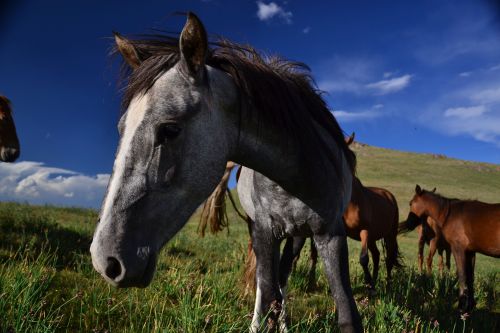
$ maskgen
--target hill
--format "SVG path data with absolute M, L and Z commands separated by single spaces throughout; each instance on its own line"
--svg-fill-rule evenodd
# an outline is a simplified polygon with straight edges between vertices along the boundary
M 196 232 L 198 217 L 196 213 L 183 230 L 165 247 L 160 258 L 156 277 L 150 287 L 143 289 L 119 290 L 111 288 L 93 270 L 88 250 L 97 217 L 96 211 L 81 209 L 33 206 L 11 203 L 0 203 L 0 332 L 241 332 L 247 330 L 253 308 L 253 297 L 244 295 L 241 279 L 248 237 L 246 226 L 229 206 L 230 232 L 200 238 Z M 454 332 L 492 332 L 500 327 L 500 260 L 479 255 L 476 266 L 476 295 L 479 308 L 468 318 L 459 318 L 456 311 L 457 289 L 453 266 L 450 274 L 426 276 L 415 271 L 417 246 L 415 232 L 398 238 L 405 257 L 406 268 L 396 272 L 392 286 L 387 287 L 382 264 L 377 296 L 369 298 L 363 284 L 362 271 L 358 263 L 359 244 L 349 241 L 351 280 L 367 332 Z M 416 182 L 428 189 L 436 187 L 442 195 L 465 198 L 475 198 L 489 202 L 500 202 L 500 166 L 449 159 L 441 155 L 414 154 L 355 144 L 358 160 L 358 175 L 364 184 L 385 187 L 396 195 L 400 208 L 400 218 L 405 219 Z M 324 275 L 319 273 L 317 287 L 310 291 L 306 290 L 308 253 L 306 248 L 291 279 L 287 310 L 291 320 L 291 332 L 337 332 L 333 305 Z

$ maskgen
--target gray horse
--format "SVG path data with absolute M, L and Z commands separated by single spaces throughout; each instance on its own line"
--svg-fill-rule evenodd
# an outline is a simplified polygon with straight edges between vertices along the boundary
M 120 287 L 146 287 L 153 277 L 159 251 L 185 224 L 197 207 L 209 196 L 220 180 L 227 161 L 231 160 L 256 170 L 305 203 L 315 212 L 315 217 L 302 224 L 284 223 L 277 218 L 271 202 L 253 202 L 256 214 L 267 212 L 268 225 L 260 224 L 254 228 L 254 241 L 259 262 L 258 279 L 259 291 L 256 303 L 257 315 L 279 312 L 282 296 L 277 284 L 276 265 L 279 253 L 276 240 L 296 235 L 313 235 L 326 264 L 330 283 L 337 306 L 339 322 L 342 332 L 362 332 L 362 327 L 349 282 L 346 236 L 341 218 L 350 197 L 355 158 L 345 143 L 342 131 L 321 97 L 314 89 L 307 67 L 303 64 L 262 56 L 249 46 L 242 46 L 223 40 L 210 47 L 204 27 L 195 15 L 188 13 L 188 19 L 179 37 L 158 37 L 148 40 L 128 40 L 116 34 L 117 48 L 132 69 L 123 102 L 126 111 L 118 125 L 121 138 L 115 159 L 113 171 L 90 249 L 94 267 L 110 284 Z M 264 330 L 277 326 L 274 314 Z M 251 176 L 246 181 L 260 182 L 259 176 Z M 253 331 L 261 329 L 254 325 Z

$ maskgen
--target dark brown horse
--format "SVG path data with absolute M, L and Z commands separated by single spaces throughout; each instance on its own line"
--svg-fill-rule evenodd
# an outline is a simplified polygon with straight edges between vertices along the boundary
M 434 255 L 437 249 L 439 257 L 438 269 L 441 274 L 444 268 L 443 251 L 446 256 L 446 266 L 449 271 L 450 267 L 450 261 L 451 251 L 449 243 L 442 237 L 442 232 L 437 223 L 432 217 L 428 216 L 426 220 L 418 227 L 419 238 L 418 249 L 418 268 L 421 273 L 423 265 L 423 256 L 425 244 L 429 244 L 429 252 L 426 261 L 426 267 L 429 274 L 432 272 L 432 264 Z
M 10 101 L 4 96 L 0 95 L 0 160 L 4 162 L 13 162 L 19 157 L 20 151 L 20 147 L 12 114 L 11 105 Z
M 437 194 L 433 191 L 425 191 L 418 184 L 415 189 L 415 194 L 410 203 L 410 212 L 404 226 L 404 230 L 412 230 L 429 216 L 436 221 L 445 239 L 450 245 L 456 263 L 459 282 L 459 307 L 461 311 L 467 312 L 473 309 L 475 305 L 473 284 L 474 278 L 475 254 L 478 252 L 488 256 L 500 258 L 500 204 L 490 204 L 473 200 L 466 200 L 450 199 Z

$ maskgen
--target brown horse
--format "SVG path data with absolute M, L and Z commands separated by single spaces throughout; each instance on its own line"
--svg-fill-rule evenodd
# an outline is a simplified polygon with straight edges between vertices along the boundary
M 472 310 L 475 306 L 473 285 L 474 279 L 475 253 L 478 252 L 488 256 L 500 258 L 500 204 L 490 204 L 473 200 L 448 199 L 432 191 L 425 191 L 418 184 L 415 189 L 415 194 L 410 202 L 410 212 L 404 226 L 404 230 L 412 230 L 429 216 L 434 219 L 441 230 L 444 238 L 449 243 L 456 262 L 459 284 L 459 309 L 464 312 Z
M 451 251 L 449 243 L 442 237 L 442 232 L 437 223 L 432 217 L 428 216 L 426 220 L 422 222 L 422 224 L 418 226 L 419 239 L 418 248 L 418 268 L 420 272 L 422 271 L 423 261 L 423 255 L 425 244 L 429 244 L 429 252 L 426 261 L 426 267 L 429 274 L 432 272 L 432 264 L 434 255 L 437 249 L 439 257 L 438 269 L 441 274 L 444 268 L 443 251 L 446 256 L 446 266 L 449 271 L 450 267 L 450 261 Z
M 20 151 L 20 147 L 12 114 L 10 101 L 4 96 L 0 95 L 0 160 L 4 162 L 13 162 L 19 157 Z

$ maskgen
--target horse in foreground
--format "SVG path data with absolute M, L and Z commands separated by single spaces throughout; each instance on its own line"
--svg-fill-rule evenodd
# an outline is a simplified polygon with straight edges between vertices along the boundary
M 428 216 L 426 220 L 424 221 L 417 227 L 419 236 L 418 245 L 418 266 L 419 272 L 422 272 L 424 257 L 424 250 L 425 244 L 429 244 L 429 252 L 426 261 L 426 268 L 429 275 L 432 271 L 432 264 L 436 249 L 439 256 L 438 269 L 441 274 L 445 266 L 444 265 L 443 251 L 446 256 L 446 266 L 449 271 L 450 267 L 450 261 L 451 251 L 449 243 L 444 238 L 441 230 L 437 222 L 432 217 Z
M 11 104 L 8 98 L 4 96 L 0 95 L 0 160 L 4 162 L 13 162 L 19 157 L 20 153 L 20 146 L 12 114 Z
M 120 142 L 116 155 L 113 170 L 90 249 L 94 268 L 111 284 L 118 287 L 147 287 L 153 278 L 159 251 L 185 224 L 197 207 L 209 196 L 221 179 L 227 161 L 231 160 L 258 171 L 309 206 L 316 216 L 298 226 L 274 219 L 273 205 L 260 203 L 248 212 L 255 218 L 254 213 L 264 214 L 269 218 L 262 224 L 255 224 L 252 235 L 258 263 L 257 275 L 258 287 L 252 331 L 261 331 L 263 315 L 270 313 L 266 323 L 269 330 L 276 329 L 282 298 L 277 279 L 278 240 L 294 236 L 313 236 L 324 259 L 332 291 L 338 310 L 338 322 L 342 332 L 362 332 L 362 323 L 350 288 L 345 230 L 342 221 L 342 214 L 350 198 L 355 156 L 345 144 L 341 128 L 314 87 L 306 65 L 273 57 L 263 57 L 250 46 L 243 46 L 223 40 L 209 44 L 203 23 L 193 14 L 188 12 L 186 23 L 179 37 L 168 36 L 139 40 L 130 40 L 115 34 L 117 47 L 131 71 L 123 102 L 126 111 L 119 123 Z M 243 176 L 245 186 L 254 181 L 272 192 L 275 188 L 269 188 L 256 175 Z
M 475 307 L 474 294 L 474 269 L 476 252 L 493 257 L 500 258 L 500 204 L 490 204 L 478 201 L 468 200 L 450 199 L 431 191 L 427 191 L 416 185 L 415 193 L 410 203 L 410 211 L 407 219 L 403 226 L 403 230 L 412 230 L 423 222 L 429 216 L 434 219 L 441 230 L 444 238 L 450 245 L 456 263 L 459 282 L 459 309 L 464 312 L 470 312 Z

